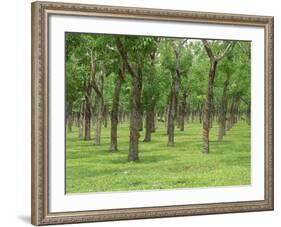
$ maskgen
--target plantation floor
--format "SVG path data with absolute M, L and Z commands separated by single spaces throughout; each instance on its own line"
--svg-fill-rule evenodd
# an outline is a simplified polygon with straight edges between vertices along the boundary
M 119 151 L 114 153 L 108 152 L 110 136 L 110 126 L 102 129 L 102 145 L 96 146 L 93 141 L 83 141 L 78 139 L 78 135 L 77 128 L 74 128 L 72 133 L 67 133 L 66 150 L 66 193 L 141 190 L 164 189 L 220 186 L 248 185 L 251 183 L 250 166 L 250 128 L 246 123 L 239 122 L 228 132 L 222 143 L 217 142 L 217 125 L 212 128 L 210 136 L 210 152 L 207 156 L 201 153 L 202 141 L 202 127 L 200 123 L 187 124 L 184 132 L 180 132 L 177 128 L 175 131 L 175 147 L 167 147 L 167 138 L 165 129 L 163 123 L 159 123 L 156 133 L 152 134 L 152 141 L 149 143 L 142 142 L 144 134 L 142 131 L 139 146 L 140 154 L 139 152 L 140 162 L 127 162 L 129 133 L 128 124 L 124 123 L 119 125 L 118 132 Z

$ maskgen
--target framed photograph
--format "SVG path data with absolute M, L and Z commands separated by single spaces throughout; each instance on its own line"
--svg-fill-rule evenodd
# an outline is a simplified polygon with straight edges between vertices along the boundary
M 273 17 L 154 9 L 45 2 L 33 2 L 32 7 L 32 224 L 40 225 L 134 219 L 273 210 Z

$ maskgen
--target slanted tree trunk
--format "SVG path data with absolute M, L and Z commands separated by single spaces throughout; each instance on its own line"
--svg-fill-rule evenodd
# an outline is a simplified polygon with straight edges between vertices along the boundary
M 124 65 L 125 67 L 124 63 L 123 66 L 119 68 L 118 77 L 117 75 L 115 86 L 112 103 L 111 120 L 111 133 L 110 146 L 109 151 L 118 151 L 117 136 L 118 117 L 119 113 L 118 114 L 119 108 L 119 102 L 121 89 L 122 83 L 124 80 L 124 76 L 125 70 Z

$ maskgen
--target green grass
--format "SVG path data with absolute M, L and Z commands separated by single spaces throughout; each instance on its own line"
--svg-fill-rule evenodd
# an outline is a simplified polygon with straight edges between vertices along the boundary
M 197 123 L 191 124 L 187 124 L 184 132 L 180 132 L 177 128 L 175 131 L 175 147 L 167 147 L 167 138 L 165 129 L 163 123 L 160 123 L 156 133 L 152 134 L 152 141 L 149 143 L 142 142 L 144 134 L 142 131 L 139 146 L 140 154 L 139 152 L 140 161 L 136 162 L 127 162 L 129 133 L 128 124 L 120 124 L 118 130 L 118 139 L 119 151 L 114 153 L 108 152 L 110 136 L 110 126 L 102 129 L 102 145 L 96 146 L 93 141 L 84 141 L 78 139 L 78 135 L 77 128 L 74 128 L 72 133 L 67 133 L 66 150 L 66 189 L 67 193 L 97 192 L 114 191 L 143 190 L 181 188 L 245 185 L 251 184 L 250 165 L 250 127 L 244 123 L 239 122 L 226 135 L 222 143 L 217 142 L 217 125 L 212 128 L 210 136 L 210 152 L 207 156 L 201 153 L 202 141 L 202 125 Z

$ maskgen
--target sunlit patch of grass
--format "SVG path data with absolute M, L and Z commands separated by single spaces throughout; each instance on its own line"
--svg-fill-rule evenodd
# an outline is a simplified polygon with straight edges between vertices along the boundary
M 99 146 L 95 146 L 93 140 L 89 141 L 79 140 L 77 128 L 74 128 L 72 133 L 67 133 L 66 150 L 66 189 L 67 193 L 84 192 L 94 192 L 117 191 L 161 189 L 223 186 L 246 185 L 250 185 L 250 128 L 247 124 L 240 122 L 231 129 L 224 138 L 224 142 L 217 142 L 217 124 L 212 128 L 210 136 L 210 153 L 207 155 L 201 153 L 202 143 L 202 127 L 200 123 L 187 124 L 184 132 L 175 129 L 175 147 L 167 147 L 167 142 L 166 129 L 162 123 L 159 123 L 158 128 L 152 135 L 152 141 L 148 143 L 143 142 L 144 130 L 141 134 L 139 146 L 140 154 L 139 152 L 140 161 L 136 162 L 127 162 L 129 135 L 128 124 L 124 123 L 120 124 L 118 130 L 118 152 L 108 152 L 110 137 L 110 125 L 106 128 L 102 128 L 102 144 Z

